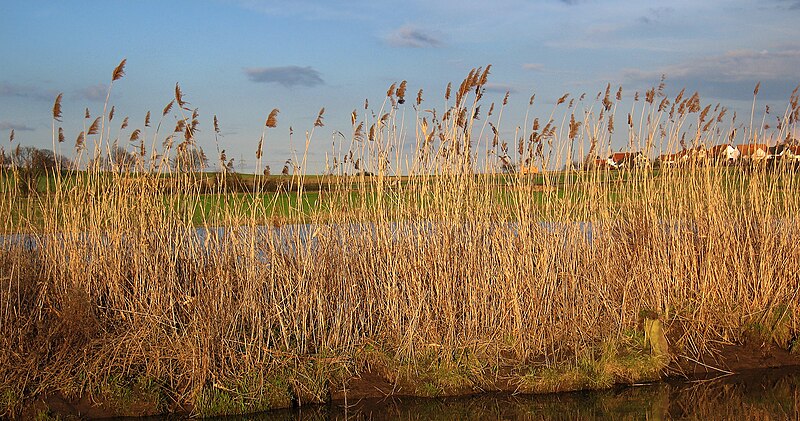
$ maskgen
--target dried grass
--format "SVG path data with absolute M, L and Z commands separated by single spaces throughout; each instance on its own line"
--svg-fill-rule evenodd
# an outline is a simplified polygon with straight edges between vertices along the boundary
M 0 352 L 5 359 L 0 370 L 0 386 L 29 396 L 46 390 L 83 391 L 110 375 L 146 376 L 162 383 L 177 403 L 193 403 L 211 385 L 223 385 L 256 373 L 273 373 L 299 361 L 335 361 L 357 371 L 366 346 L 377 344 L 400 361 L 416 363 L 430 357 L 450 360 L 478 349 L 484 365 L 503 357 L 520 365 L 533 361 L 550 366 L 573 360 L 584 351 L 637 330 L 642 310 L 655 311 L 668 326 L 679 323 L 685 333 L 669 346 L 695 356 L 708 355 L 719 342 L 743 342 L 748 326 L 768 324 L 776 312 L 788 318 L 795 334 L 800 308 L 800 216 L 797 174 L 783 167 L 769 171 L 762 166 L 739 168 L 695 164 L 675 169 L 580 170 L 550 171 L 589 150 L 606 155 L 614 118 L 599 118 L 595 111 L 610 105 L 577 101 L 574 109 L 560 110 L 568 94 L 555 101 L 561 120 L 550 115 L 540 131 L 537 117 L 529 134 L 527 120 L 520 137 L 531 141 L 518 151 L 500 136 L 500 111 L 485 138 L 473 129 L 489 68 L 470 72 L 444 116 L 418 114 L 417 150 L 407 166 L 394 155 L 405 139 L 395 122 L 400 106 L 378 111 L 371 120 L 353 121 L 353 138 L 324 178 L 327 187 L 314 204 L 305 203 L 303 171 L 305 160 L 287 161 L 283 174 L 294 201 L 282 215 L 271 205 L 288 193 L 259 193 L 246 206 L 227 195 L 225 182 L 217 186 L 224 199 L 201 223 L 199 236 L 192 217 L 202 202 L 197 173 L 174 174 L 163 158 L 139 161 L 132 170 L 56 175 L 54 192 L 25 202 L 14 189 L 3 189 L 0 216 L 5 232 L 29 232 L 37 248 L 5 242 L 0 250 Z M 627 114 L 633 149 L 671 150 L 678 145 L 688 116 L 701 110 L 699 95 L 673 101 L 680 104 L 674 119 L 657 110 L 655 87 L 638 115 Z M 537 176 L 500 172 L 503 165 L 524 162 L 543 171 Z M 730 135 L 710 128 L 696 133 L 696 143 L 709 146 Z M 789 104 L 781 130 L 769 135 L 780 140 L 792 129 L 796 105 Z M 86 133 L 109 143 L 98 116 Z M 273 228 L 262 225 L 277 218 L 311 224 Z M 175 98 L 161 113 L 166 117 L 175 102 L 184 109 L 183 94 L 176 83 Z M 173 135 L 155 132 L 153 142 L 166 135 L 165 148 L 152 156 L 167 155 Z M 276 127 L 277 108 L 267 118 L 266 127 Z M 404 95 L 405 81 L 386 95 Z M 113 81 L 122 76 L 124 60 L 114 72 Z M 81 132 L 75 145 L 80 150 L 85 138 Z M 313 126 L 322 126 L 323 107 Z M 130 141 L 139 139 L 140 129 L 133 130 Z M 643 123 L 634 130 L 634 117 Z

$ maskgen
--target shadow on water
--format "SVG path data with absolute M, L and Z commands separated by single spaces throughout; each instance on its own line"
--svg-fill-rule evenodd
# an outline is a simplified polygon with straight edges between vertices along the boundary
M 691 381 L 671 380 L 647 385 L 617 388 L 609 390 L 537 395 L 482 394 L 475 396 L 433 399 L 419 398 L 394 398 L 353 402 L 346 407 L 341 403 L 273 411 L 245 416 L 220 417 L 214 419 L 227 421 L 330 420 L 484 420 L 488 419 L 559 420 L 591 420 L 612 419 L 617 420 L 704 419 L 798 419 L 800 415 L 800 367 L 758 370 L 738 375 Z M 176 419 L 153 417 L 146 420 Z

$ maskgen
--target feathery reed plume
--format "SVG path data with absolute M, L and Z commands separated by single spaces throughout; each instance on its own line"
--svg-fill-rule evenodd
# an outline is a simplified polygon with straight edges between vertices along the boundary
M 365 99 L 364 105 L 364 109 L 367 110 L 369 107 L 369 103 L 368 99 Z
M 220 133 L 220 129 L 217 117 L 215 114 L 213 117 L 213 125 L 215 133 L 219 135 Z
M 452 82 L 449 82 L 447 85 L 445 95 L 445 99 L 448 100 L 450 99 L 451 94 Z
M 758 83 L 756 84 L 753 92 L 754 96 L 757 96 L 759 92 L 760 88 L 760 82 L 756 82 Z
M 393 97 L 395 93 L 396 85 L 396 83 L 393 83 L 389 88 L 387 91 L 386 96 L 389 97 Z
M 657 89 L 657 93 L 659 97 L 663 96 L 666 84 L 665 82 L 666 80 L 666 74 L 662 74 L 660 78 L 660 81 Z
M 356 110 L 353 110 L 351 114 L 351 125 L 354 126 L 356 125 L 357 118 L 357 114 Z
M 9 141 L 10 143 L 14 141 L 15 137 L 15 130 L 13 129 L 11 129 L 9 137 Z
M 325 111 L 325 109 L 324 107 L 320 109 L 320 110 L 314 124 L 314 127 L 320 127 L 324 126 L 323 119 L 323 115 Z
M 263 141 L 264 140 L 263 136 L 262 136 L 259 141 L 255 154 L 256 159 L 260 159 L 262 157 L 262 153 Z
M 175 88 L 175 100 L 180 108 L 186 109 L 185 105 L 189 104 L 183 99 L 183 94 L 178 83 L 176 83 Z
M 490 74 L 490 70 L 492 66 L 490 63 L 484 70 L 479 79 L 477 83 L 477 85 L 481 86 L 485 85 L 488 81 L 488 75 Z
M 611 84 L 609 83 L 608 82 L 602 102 L 603 106 L 606 111 L 610 110 L 613 105 L 613 104 L 610 100 L 610 94 Z
M 86 119 L 90 119 L 91 117 L 91 116 L 90 112 L 88 108 L 85 108 L 85 112 L 84 117 Z
M 620 101 L 622 98 L 622 86 L 619 86 L 615 97 L 617 101 Z
M 60 122 L 61 120 L 62 115 L 62 111 L 61 102 L 63 97 L 63 93 L 59 93 L 56 98 L 54 103 L 52 112 L 53 116 L 53 119 Z
M 183 131 L 186 126 L 186 120 L 184 119 L 179 119 L 176 123 L 176 125 L 174 131 L 173 130 L 174 133 L 183 132 Z
M 493 101 L 490 105 L 489 111 L 487 113 L 487 117 L 493 116 L 492 115 L 495 107 L 495 103 Z
M 423 99 L 422 100 L 423 89 L 419 89 L 419 90 L 416 97 L 416 105 L 420 105 Z
M 275 128 L 277 125 L 277 116 L 280 111 L 276 108 L 274 108 L 270 113 L 265 123 L 266 127 Z M 324 112 L 324 107 L 323 110 Z
M 406 80 L 402 80 L 396 92 L 396 94 L 398 98 L 398 103 L 400 104 L 404 104 L 405 102 L 406 87 L 407 83 Z
M 174 104 L 175 100 L 171 100 L 165 107 L 162 112 L 162 117 L 167 115 L 171 110 Z
M 567 93 L 565 94 L 557 100 L 556 105 L 559 105 L 564 103 L 569 95 L 569 93 Z
M 76 150 L 79 150 L 83 147 L 85 138 L 85 134 L 82 130 L 77 137 L 76 139 L 75 146 Z
M 151 113 L 149 110 L 146 114 L 144 122 L 144 126 L 147 127 L 151 126 L 150 125 Z
M 98 133 L 99 131 L 101 117 L 97 117 L 94 121 L 90 126 L 86 133 L 88 135 L 94 135 Z
M 109 122 L 112 121 L 115 113 L 115 106 L 112 106 L 109 112 L 109 116 L 108 118 Z
M 126 64 L 126 59 L 123 59 L 119 64 L 114 70 L 112 74 L 112 82 L 120 79 L 125 75 L 124 68 Z
M 581 126 L 582 122 L 576 121 L 575 118 L 574 114 L 571 114 L 570 118 L 569 129 L 569 136 L 568 136 L 570 140 L 574 140 L 576 137 L 578 133 L 578 131 Z
M 670 103 L 669 99 L 666 97 L 664 97 L 660 102 L 658 108 L 658 112 L 661 112 L 665 110 L 666 108 Z
M 59 143 L 63 143 L 65 141 L 65 137 L 64 132 L 62 127 L 59 127 L 58 132 L 58 141 Z
M 510 95 L 510 91 L 506 91 L 502 102 L 503 106 L 506 106 L 508 104 L 508 100 Z
M 129 141 L 133 142 L 139 140 L 141 132 L 141 130 L 140 129 L 136 129 L 131 133 Z
M 529 106 L 532 106 L 535 100 L 535 96 L 537 95 L 534 94 L 530 97 L 529 102 Z
M 358 126 L 356 128 L 353 135 L 354 139 L 355 140 L 360 142 L 364 140 L 364 122 L 360 122 Z
M 123 120 L 122 124 L 121 125 L 120 129 L 124 129 L 128 127 L 129 121 L 129 117 L 126 116 Z
M 692 113 L 700 111 L 700 106 L 701 108 L 699 93 L 695 92 L 692 97 L 689 98 L 687 105 L 687 112 Z

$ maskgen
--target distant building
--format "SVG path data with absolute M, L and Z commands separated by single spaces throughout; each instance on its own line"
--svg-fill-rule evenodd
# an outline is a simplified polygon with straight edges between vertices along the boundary
M 760 144 L 754 143 L 752 144 L 742 144 L 735 146 L 740 153 L 740 157 L 742 160 L 746 160 L 750 162 L 758 162 L 766 160 L 769 155 L 768 149 L 770 148 L 765 144 Z
M 741 154 L 740 150 L 730 144 L 724 144 L 722 145 L 718 145 L 711 147 L 708 151 L 708 155 L 711 160 L 716 163 L 732 163 L 736 161 L 740 158 Z
M 791 145 L 781 144 L 768 148 L 768 159 L 773 161 L 786 162 L 796 162 L 800 161 L 800 145 Z
M 618 168 L 645 168 L 651 165 L 650 159 L 642 152 L 618 152 L 611 155 L 609 159 L 613 167 Z

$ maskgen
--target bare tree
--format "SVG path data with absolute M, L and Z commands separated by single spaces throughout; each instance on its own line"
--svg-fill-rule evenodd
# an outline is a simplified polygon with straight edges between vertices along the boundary
M 198 172 L 204 170 L 208 164 L 208 159 L 201 147 L 183 143 L 177 147 L 175 155 L 171 160 L 171 164 L 175 170 L 185 172 Z

